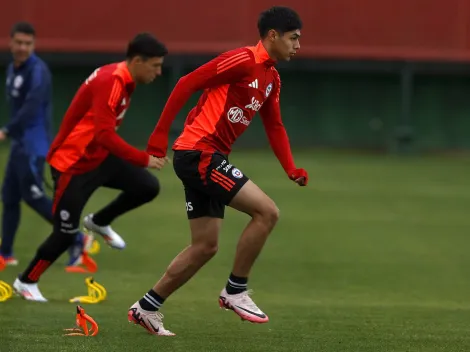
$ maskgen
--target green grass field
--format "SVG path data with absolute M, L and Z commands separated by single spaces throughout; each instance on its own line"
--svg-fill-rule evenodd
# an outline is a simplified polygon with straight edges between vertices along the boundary
M 306 188 L 297 187 L 287 179 L 271 152 L 233 152 L 231 161 L 263 188 L 277 203 L 281 211 L 281 219 L 259 260 L 250 279 L 255 301 L 272 319 L 268 324 L 256 325 L 241 322 L 234 313 L 219 310 L 217 299 L 230 271 L 237 239 L 248 218 L 229 209 L 220 239 L 220 253 L 189 283 L 164 304 L 165 325 L 178 335 L 172 339 L 149 336 L 143 329 L 127 323 L 127 309 L 151 287 L 177 252 L 188 244 L 189 238 L 182 188 L 171 167 L 159 173 L 163 189 L 159 199 L 117 220 L 113 226 L 126 239 L 128 247 L 122 253 L 103 246 L 96 258 L 100 267 L 94 278 L 108 289 L 108 300 L 96 305 L 84 305 L 86 311 L 98 321 L 100 330 L 97 337 L 62 337 L 62 329 L 74 326 L 75 306 L 67 301 L 70 297 L 86 294 L 83 274 L 64 273 L 65 256 L 43 276 L 40 286 L 49 303 L 43 304 L 26 302 L 16 297 L 0 305 L 0 351 L 250 351 L 356 351 L 360 352 L 405 351 L 470 351 L 470 160 L 462 158 L 428 158 L 351 155 L 320 152 L 296 153 L 297 164 L 310 170 L 311 184 Z M 16 245 L 20 266 L 0 272 L 0 279 L 11 283 L 35 253 L 37 247 L 50 232 L 50 226 L 25 206 Z M 96 210 L 116 195 L 114 191 L 102 189 L 95 194 L 86 208 L 86 212 Z M 0 165 L 6 160 L 5 149 L 0 155 Z

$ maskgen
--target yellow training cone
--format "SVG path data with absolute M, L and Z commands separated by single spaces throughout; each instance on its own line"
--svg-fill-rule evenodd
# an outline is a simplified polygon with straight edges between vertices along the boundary
M 95 239 L 93 233 L 89 231 L 86 229 L 84 229 L 85 239 L 85 248 L 84 248 L 87 253 L 91 255 L 95 255 L 99 253 L 100 251 L 100 246 L 99 242 Z
M 91 244 L 91 245 L 88 249 L 88 253 L 91 255 L 95 255 L 99 253 L 100 251 L 100 246 L 99 242 L 95 239 L 94 239 Z
M 1 280 L 0 281 L 0 302 L 3 302 L 7 300 L 12 297 L 13 293 L 12 287 L 7 283 Z
M 107 296 L 107 292 L 105 288 L 100 284 L 94 281 L 93 277 L 89 277 L 85 279 L 85 283 L 88 289 L 88 296 L 78 296 L 73 298 L 68 301 L 74 303 L 84 303 L 95 304 L 105 300 Z

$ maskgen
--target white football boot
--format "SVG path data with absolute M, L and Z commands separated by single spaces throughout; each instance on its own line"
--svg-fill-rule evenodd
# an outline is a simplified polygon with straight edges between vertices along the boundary
M 14 281 L 13 288 L 14 290 L 16 294 L 17 294 L 23 298 L 30 301 L 43 302 L 47 302 L 47 299 L 43 296 L 39 290 L 38 285 L 37 283 L 24 283 L 19 280 L 19 278 L 18 278 Z
M 162 320 L 163 320 L 163 314 L 157 311 L 147 311 L 142 309 L 138 301 L 128 310 L 128 321 L 137 325 L 139 325 L 146 329 L 150 334 L 162 336 L 175 336 L 174 333 L 164 328 Z
M 268 316 L 258 308 L 249 295 L 253 292 L 251 290 L 247 290 L 241 293 L 229 295 L 224 287 L 219 297 L 219 303 L 220 307 L 229 310 L 233 310 L 236 314 L 240 316 L 242 320 L 246 320 L 255 323 L 265 323 L 269 321 Z
M 93 214 L 90 214 L 84 217 L 84 225 L 85 231 L 91 234 L 91 235 L 96 234 L 100 235 L 109 246 L 113 248 L 123 250 L 126 246 L 125 242 L 120 235 L 115 232 L 110 226 L 100 226 L 96 225 L 93 221 Z

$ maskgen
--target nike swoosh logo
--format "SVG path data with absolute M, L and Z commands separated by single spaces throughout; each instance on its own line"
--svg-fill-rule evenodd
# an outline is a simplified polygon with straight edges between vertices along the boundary
M 238 308 L 248 313 L 256 316 L 260 318 L 264 318 L 267 316 L 264 314 L 259 314 L 244 308 L 239 306 L 235 306 Z
M 149 320 L 148 322 L 152 328 L 155 332 L 159 332 L 159 328 L 155 328 L 151 322 Z

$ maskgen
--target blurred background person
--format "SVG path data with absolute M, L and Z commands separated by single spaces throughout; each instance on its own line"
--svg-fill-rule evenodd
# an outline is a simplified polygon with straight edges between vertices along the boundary
M 0 255 L 6 265 L 18 265 L 18 260 L 14 257 L 13 247 L 21 216 L 21 200 L 25 201 L 35 212 L 48 221 L 52 223 L 52 202 L 45 192 L 44 187 L 44 173 L 45 157 L 48 151 L 51 139 L 52 123 L 52 80 L 48 65 L 34 53 L 36 32 L 32 24 L 25 22 L 19 22 L 13 25 L 10 34 L 10 47 L 13 61 L 7 67 L 6 79 L 7 101 L 9 109 L 9 120 L 0 130 L 0 142 L 10 139 L 11 147 L 5 171 L 1 193 L 3 205 L 1 235 Z M 70 249 L 70 264 L 76 263 L 80 255 L 84 240 L 84 235 L 80 232 L 76 238 L 76 243 Z

